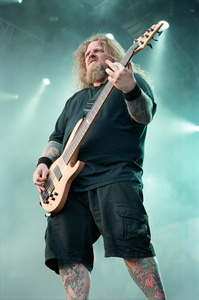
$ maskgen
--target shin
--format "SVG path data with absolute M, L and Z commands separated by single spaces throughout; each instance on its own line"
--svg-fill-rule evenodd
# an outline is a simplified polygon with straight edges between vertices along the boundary
M 133 279 L 140 288 L 142 290 L 149 300 L 159 299 L 160 300 L 165 300 L 166 298 L 162 283 L 160 274 L 158 266 L 157 259 L 154 257 L 147 257 L 149 258 L 133 259 L 125 260 L 125 263 L 130 274 Z
M 89 273 L 87 269 L 82 263 L 70 262 L 66 262 L 60 261 L 59 264 L 59 272 L 61 279 L 67 298 L 67 300 L 72 300 L 76 299 L 81 300 L 87 300 L 89 299 L 90 279 Z

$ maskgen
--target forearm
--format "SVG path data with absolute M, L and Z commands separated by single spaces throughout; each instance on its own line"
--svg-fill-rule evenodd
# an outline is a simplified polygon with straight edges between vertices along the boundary
M 54 141 L 50 141 L 46 146 L 43 151 L 41 157 L 45 157 L 49 158 L 53 163 L 61 154 L 61 152 L 62 144 L 59 143 Z
M 126 96 L 126 97 L 128 100 L 125 101 L 127 105 L 127 108 L 131 117 L 137 122 L 143 124 L 149 124 L 152 119 L 153 103 L 150 97 L 141 90 L 140 91 L 138 94 L 138 97 L 136 97 L 132 99 L 130 99 L 131 98 Z

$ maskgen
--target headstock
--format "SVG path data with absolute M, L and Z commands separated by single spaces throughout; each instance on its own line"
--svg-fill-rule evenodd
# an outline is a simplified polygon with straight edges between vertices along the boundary
M 158 40 L 154 39 L 154 36 L 157 32 L 159 35 L 163 32 L 159 30 L 163 24 L 163 22 L 151 26 L 148 30 L 133 42 L 133 44 L 128 50 L 125 56 L 122 60 L 121 63 L 126 67 L 131 58 L 141 50 L 143 50 L 148 44 L 152 49 L 152 45 L 150 44 L 149 43 L 151 39 L 152 39 L 156 41 Z
M 135 54 L 141 50 L 143 50 L 147 45 L 151 47 L 152 49 L 152 45 L 148 43 L 152 38 L 155 41 L 157 41 L 157 39 L 154 39 L 154 36 L 157 32 L 159 36 L 162 32 L 163 31 L 159 31 L 159 30 L 163 24 L 164 23 L 159 23 L 154 25 L 153 25 L 143 34 L 138 38 L 135 40 L 134 40 L 133 44 L 138 44 L 138 46 L 135 51 Z

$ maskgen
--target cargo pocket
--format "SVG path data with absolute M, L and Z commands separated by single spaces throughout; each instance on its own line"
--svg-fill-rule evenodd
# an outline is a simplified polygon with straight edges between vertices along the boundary
M 119 227 L 121 239 L 124 240 L 137 239 L 145 241 L 148 240 L 149 231 L 148 222 L 148 216 L 145 214 L 143 214 L 144 212 L 140 210 L 137 210 L 134 206 L 130 206 L 118 205 L 115 208 L 116 216 L 119 223 Z

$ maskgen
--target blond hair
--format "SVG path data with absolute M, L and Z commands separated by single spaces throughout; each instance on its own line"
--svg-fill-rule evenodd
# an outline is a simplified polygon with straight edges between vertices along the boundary
M 92 85 L 87 82 L 86 79 L 85 53 L 89 44 L 94 41 L 98 41 L 103 48 L 107 55 L 109 60 L 113 62 L 120 62 L 124 56 L 125 55 L 125 51 L 119 43 L 114 39 L 109 38 L 106 34 L 98 34 L 92 36 L 85 41 L 81 44 L 80 45 L 75 52 L 73 58 L 74 63 L 73 68 L 73 81 L 76 86 L 77 90 L 91 87 Z M 151 83 L 151 81 L 145 71 L 142 70 L 139 65 L 132 63 L 133 71 L 141 76 L 149 83 Z

